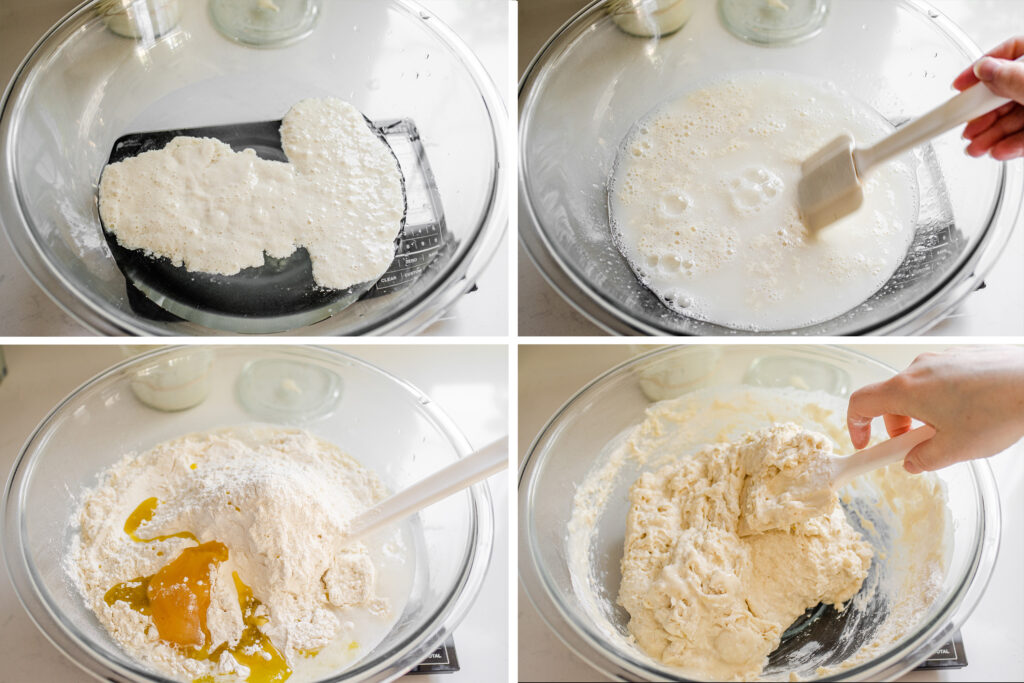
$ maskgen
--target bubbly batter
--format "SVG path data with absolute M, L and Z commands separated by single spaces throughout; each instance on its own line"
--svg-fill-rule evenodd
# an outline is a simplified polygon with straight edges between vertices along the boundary
M 811 237 L 798 216 L 796 197 L 801 162 L 841 133 L 850 133 L 859 144 L 871 143 L 891 131 L 891 126 L 873 110 L 826 84 L 779 72 L 737 74 L 667 102 L 636 123 L 619 152 L 608 193 L 613 238 L 639 279 L 669 307 L 683 315 L 739 329 L 774 330 L 797 328 L 831 319 L 861 304 L 885 284 L 903 260 L 913 236 L 917 207 L 916 181 L 908 166 L 900 161 L 874 169 L 864 184 L 864 204 L 858 211 Z
M 739 500 L 747 474 L 760 468 L 760 460 L 788 459 L 795 465 L 812 460 L 828 442 L 825 436 L 804 431 L 794 424 L 778 424 L 746 435 L 741 441 L 711 446 L 654 472 L 644 473 L 631 488 L 619 602 L 631 614 L 629 629 L 645 652 L 671 666 L 691 669 L 715 679 L 745 679 L 761 674 L 769 653 L 779 645 L 783 631 L 808 608 L 824 602 L 839 609 L 858 592 L 868 572 L 874 551 L 851 527 L 835 497 L 825 513 L 784 528 L 740 536 L 738 526 L 743 513 Z
M 392 262 L 405 208 L 401 171 L 390 149 L 370 128 L 360 112 L 350 104 L 334 98 L 301 100 L 285 116 L 279 132 L 288 163 L 260 159 L 251 148 L 236 154 L 227 144 L 212 138 L 176 137 L 163 149 L 146 152 L 105 167 L 99 187 L 99 210 L 105 226 L 126 249 L 143 249 L 147 254 L 166 258 L 188 270 L 233 275 L 245 268 L 264 266 L 265 256 L 284 259 L 302 245 L 309 253 L 314 281 L 323 287 L 339 289 L 379 279 Z

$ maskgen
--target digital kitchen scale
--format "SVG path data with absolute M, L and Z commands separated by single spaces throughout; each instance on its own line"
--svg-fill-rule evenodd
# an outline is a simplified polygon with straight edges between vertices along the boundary
M 454 673 L 461 670 L 452 637 L 449 637 L 432 652 L 419 664 L 409 671 L 407 675 L 441 674 Z
M 962 639 L 961 633 L 958 629 L 934 654 L 917 666 L 915 670 L 956 669 L 963 668 L 968 665 Z

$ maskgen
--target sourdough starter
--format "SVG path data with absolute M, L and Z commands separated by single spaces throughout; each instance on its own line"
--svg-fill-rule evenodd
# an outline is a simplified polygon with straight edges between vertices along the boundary
M 105 167 L 99 187 L 99 210 L 105 226 L 123 247 L 166 258 L 188 270 L 229 275 L 264 264 L 264 255 L 284 259 L 301 246 L 309 251 L 314 281 L 324 287 L 339 289 L 378 279 L 390 265 L 405 208 L 401 172 L 391 151 L 352 105 L 334 98 L 302 100 L 292 107 L 281 124 L 281 142 L 289 163 L 261 159 L 250 148 L 236 154 L 227 144 L 212 138 L 176 137 L 163 149 L 146 152 Z
M 891 126 L 873 110 L 825 84 L 778 72 L 736 74 L 668 101 L 635 124 L 619 152 L 608 191 L 613 239 L 640 280 L 668 306 L 683 315 L 739 329 L 774 330 L 797 328 L 833 318 L 861 304 L 884 285 L 902 261 L 912 240 L 917 208 L 917 181 L 907 164 L 897 159 L 872 170 L 864 182 L 864 204 L 858 211 L 812 236 L 801 223 L 795 197 L 802 162 L 841 133 L 850 133 L 859 144 L 871 143 L 891 132 Z

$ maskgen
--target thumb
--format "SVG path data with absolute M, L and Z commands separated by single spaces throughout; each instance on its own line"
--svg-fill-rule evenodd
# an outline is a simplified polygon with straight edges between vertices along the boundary
M 986 83 L 995 94 L 1015 100 L 1019 102 L 1024 101 L 1024 62 L 1007 60 L 985 57 L 977 62 L 974 67 L 974 72 L 980 81 Z
M 919 444 L 910 451 L 905 458 L 903 465 L 905 470 L 912 475 L 927 471 L 934 471 L 953 464 L 960 460 L 956 457 L 955 449 L 950 449 L 949 445 L 939 434 Z

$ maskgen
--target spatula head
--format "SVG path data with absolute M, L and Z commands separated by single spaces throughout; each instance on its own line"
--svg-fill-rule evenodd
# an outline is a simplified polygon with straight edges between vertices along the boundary
M 863 193 L 854 158 L 855 142 L 848 134 L 834 140 L 804 162 L 801 167 L 802 177 L 798 185 L 798 207 L 803 221 L 812 234 L 858 209 L 863 201 Z

